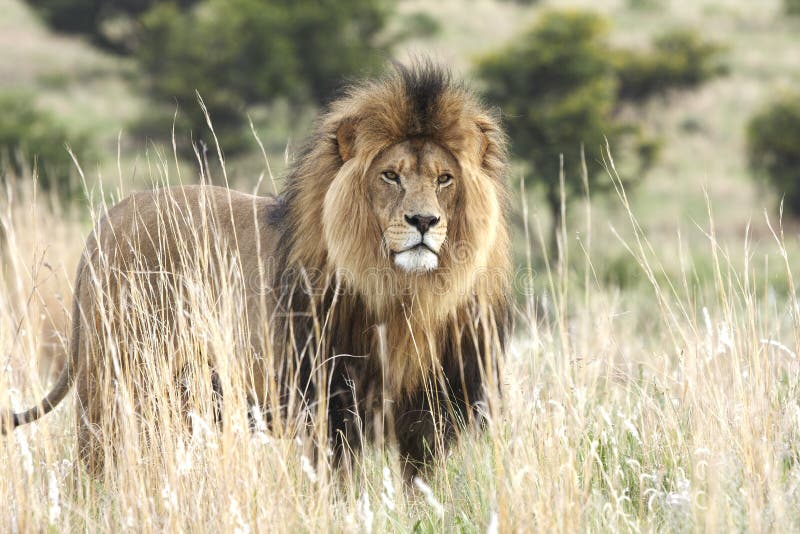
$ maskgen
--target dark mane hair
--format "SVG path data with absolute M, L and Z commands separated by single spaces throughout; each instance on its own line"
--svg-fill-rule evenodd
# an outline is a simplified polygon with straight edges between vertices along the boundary
M 410 122 L 407 126 L 408 135 L 412 137 L 432 137 L 440 126 L 436 112 L 442 95 L 453 89 L 454 83 L 450 72 L 437 66 L 429 61 L 408 66 L 396 64 L 396 74 L 401 80 L 404 91 L 410 110 L 409 116 Z M 458 90 L 464 90 L 460 86 Z

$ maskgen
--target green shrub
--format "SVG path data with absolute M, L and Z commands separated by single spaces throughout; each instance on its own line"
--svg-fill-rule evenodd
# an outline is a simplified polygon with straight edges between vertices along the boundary
M 203 139 L 210 144 L 203 115 L 196 101 L 196 91 L 204 99 L 223 147 L 229 153 L 242 149 L 249 138 L 245 113 L 249 106 L 285 99 L 294 105 L 319 104 L 330 98 L 345 78 L 374 71 L 382 65 L 387 47 L 379 39 L 389 13 L 389 4 L 383 0 L 283 0 L 270 2 L 269 9 L 265 9 L 263 0 L 207 0 L 186 13 L 171 3 L 160 4 L 149 11 L 141 18 L 144 30 L 137 56 L 146 75 L 149 91 L 155 99 L 172 107 L 177 102 L 196 139 Z
M 747 128 L 748 155 L 751 168 L 759 175 L 764 177 L 775 191 L 784 198 L 784 207 L 790 213 L 800 216 L 800 93 L 782 95 L 752 117 Z
M 399 39 L 404 40 L 414 38 L 428 39 L 437 36 L 441 31 L 441 25 L 440 21 L 431 15 L 421 11 L 401 15 L 399 18 L 400 29 L 397 35 Z
M 641 101 L 653 95 L 660 94 L 675 88 L 694 88 L 725 72 L 725 67 L 719 60 L 724 48 L 718 44 L 705 40 L 697 31 L 686 29 L 678 29 L 664 34 L 656 39 L 652 51 L 621 50 L 615 53 L 615 67 L 619 80 L 619 97 L 624 100 Z
M 515 40 L 511 46 L 485 58 L 478 64 L 478 74 L 485 84 L 485 95 L 502 107 L 515 154 L 531 166 L 526 180 L 544 188 L 547 203 L 555 220 L 560 209 L 559 174 L 559 156 L 564 155 L 565 186 L 567 196 L 581 194 L 583 187 L 581 172 L 581 146 L 585 146 L 586 158 L 591 164 L 601 160 L 606 137 L 614 145 L 634 129 L 615 119 L 613 113 L 617 103 L 617 86 L 608 38 L 609 23 L 600 15 L 578 11 L 548 11 L 540 18 L 531 30 Z M 599 174 L 594 167 L 587 177 L 593 189 Z
M 26 0 L 43 19 L 48 26 L 58 32 L 87 35 L 95 45 L 112 52 L 126 54 L 132 52 L 138 43 L 140 29 L 137 18 L 155 5 L 163 3 L 158 0 L 116 0 L 112 2 L 105 0 Z M 179 0 L 171 4 L 181 8 L 188 8 L 199 0 Z
M 197 93 L 204 99 L 223 149 L 230 154 L 252 145 L 246 114 L 254 106 L 269 105 L 281 99 L 296 107 L 323 104 L 347 78 L 373 73 L 383 65 L 391 44 L 411 36 L 431 36 L 438 30 L 437 21 L 422 14 L 411 14 L 396 32 L 387 31 L 386 26 L 394 3 L 389 0 L 174 0 L 164 2 L 154 0 L 27 0 L 53 30 L 88 36 L 96 46 L 121 54 L 133 54 L 140 64 L 145 89 L 152 97 L 155 103 L 132 129 L 149 137 L 168 137 L 176 103 L 179 108 L 180 138 L 188 129 L 193 140 L 213 146 L 204 115 L 197 102 Z M 191 156 L 191 148 L 184 147 L 184 153 Z
M 783 0 L 784 11 L 788 14 L 793 15 L 800 15 L 800 0 Z
M 30 96 L 16 93 L 1 93 L 0 99 L 0 178 L 5 179 L 9 171 L 17 176 L 26 176 L 34 169 L 42 190 L 55 192 L 67 198 L 81 188 L 75 176 L 75 166 L 66 148 L 67 144 L 79 157 L 88 155 L 89 144 L 86 136 L 72 133 L 52 115 L 37 108 Z
M 618 112 L 625 99 L 636 102 L 672 87 L 695 87 L 720 72 L 712 66 L 720 47 L 704 41 L 690 31 L 672 32 L 656 40 L 652 52 L 642 52 L 613 48 L 609 41 L 609 20 L 594 13 L 574 10 L 550 10 L 543 13 L 531 29 L 514 39 L 511 45 L 482 59 L 477 66 L 477 75 L 482 79 L 486 97 L 502 107 L 516 157 L 529 164 L 526 180 L 544 190 L 546 202 L 556 223 L 560 212 L 560 155 L 564 157 L 564 183 L 567 199 L 583 193 L 584 185 L 581 157 L 582 147 L 589 167 L 586 179 L 592 191 L 610 189 L 611 181 L 599 179 L 605 175 L 601 163 L 607 140 L 629 163 L 623 175 L 639 179 L 656 159 L 659 142 L 644 135 L 638 127 L 619 119 Z
M 636 10 L 650 10 L 663 9 L 664 5 L 664 0 L 627 0 L 627 4 L 628 8 Z

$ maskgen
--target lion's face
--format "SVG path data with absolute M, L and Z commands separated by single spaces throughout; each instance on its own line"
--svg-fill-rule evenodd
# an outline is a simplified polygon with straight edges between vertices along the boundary
M 382 245 L 396 267 L 410 273 L 431 271 L 439 267 L 439 256 L 447 237 L 448 223 L 452 217 L 461 176 L 459 163 L 449 152 L 434 142 L 419 139 L 401 142 L 386 149 L 374 159 L 366 175 L 369 201 L 380 229 Z
M 477 295 L 502 294 L 510 267 L 504 211 L 505 140 L 496 117 L 485 111 L 466 89 L 432 73 L 417 76 L 408 73 L 350 89 L 345 98 L 335 103 L 323 121 L 320 140 L 306 166 L 293 179 L 294 220 L 292 229 L 297 247 L 292 252 L 292 264 L 316 267 L 319 272 L 336 274 L 323 279 L 357 293 L 370 312 L 387 321 L 399 310 L 412 306 L 418 321 L 437 321 L 452 317 L 455 310 Z M 487 268 L 501 276 L 482 276 Z

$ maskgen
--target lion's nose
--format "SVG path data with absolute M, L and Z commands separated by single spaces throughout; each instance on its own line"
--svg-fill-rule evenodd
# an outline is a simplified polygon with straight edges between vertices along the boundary
M 439 222 L 440 218 L 430 215 L 423 215 L 418 214 L 411 216 L 405 215 L 405 221 L 412 226 L 418 229 L 420 233 L 424 235 L 428 230 L 430 228 L 434 226 Z

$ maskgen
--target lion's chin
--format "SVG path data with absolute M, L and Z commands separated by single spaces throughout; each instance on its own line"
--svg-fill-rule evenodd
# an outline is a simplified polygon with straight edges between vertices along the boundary
M 426 272 L 434 270 L 438 267 L 438 256 L 426 247 L 417 247 L 412 249 L 401 252 L 395 254 L 394 259 L 395 265 L 406 272 Z

